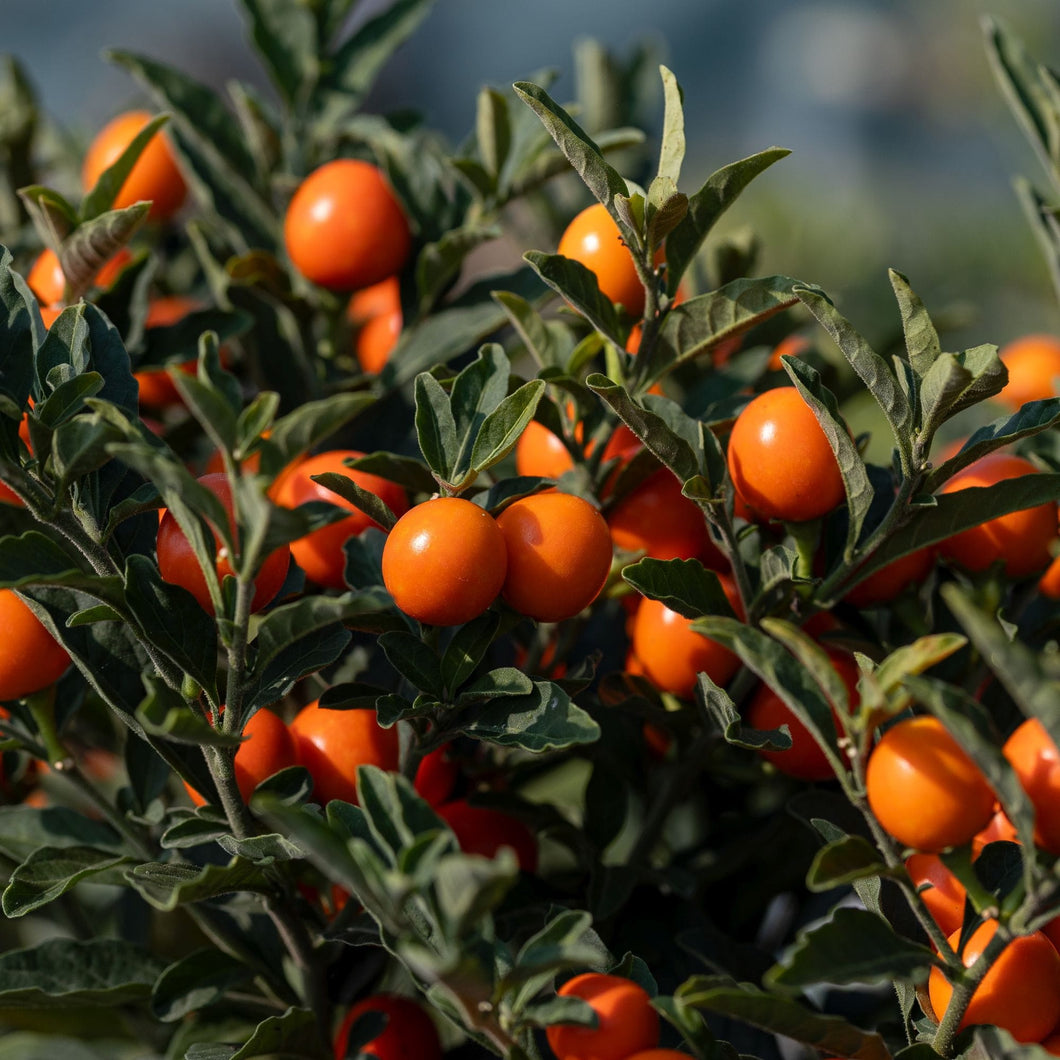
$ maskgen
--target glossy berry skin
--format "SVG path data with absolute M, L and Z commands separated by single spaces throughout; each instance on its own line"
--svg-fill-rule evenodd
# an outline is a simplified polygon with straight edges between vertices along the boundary
M 347 467 L 345 461 L 365 455 L 359 450 L 331 450 L 308 457 L 292 469 L 284 478 L 275 498 L 281 507 L 292 508 L 313 501 L 324 501 L 349 510 L 352 514 L 337 522 L 322 527 L 291 543 L 291 554 L 311 582 L 324 587 L 341 590 L 347 586 L 344 579 L 345 559 L 344 545 L 347 540 L 360 534 L 370 526 L 379 526 L 370 517 L 343 497 L 313 480 L 313 476 L 334 473 L 350 478 L 359 486 L 383 500 L 397 517 L 408 510 L 407 495 L 402 487 L 379 476 Z
M 1060 854 L 1060 752 L 1038 719 L 1028 719 L 1019 725 L 1007 739 L 1003 747 L 1004 756 L 1012 767 L 1035 809 L 1035 843 L 1052 854 Z
M 1036 333 L 1018 337 L 1000 348 L 998 352 L 1008 371 L 1008 381 L 994 399 L 1015 411 L 1029 401 L 1046 399 L 1060 394 L 1060 337 L 1047 334 Z
M 120 209 L 143 200 L 151 200 L 149 216 L 153 221 L 163 221 L 172 217 L 184 203 L 187 188 L 166 133 L 164 129 L 156 132 L 145 148 L 116 196 L 112 208 Z M 87 150 L 82 167 L 82 187 L 86 192 L 92 189 L 105 169 L 115 163 L 134 138 L 153 116 L 149 112 L 136 110 L 120 114 L 101 129 Z
M 1060 1021 L 1060 954 L 1041 931 L 1013 939 L 999 955 L 975 990 L 959 1025 L 960 1029 L 977 1024 L 992 1024 L 1007 1030 L 1019 1042 L 1036 1042 L 1046 1037 Z M 960 929 L 949 936 L 950 945 L 959 952 L 965 967 L 970 967 L 997 932 L 997 920 L 987 919 L 973 933 L 960 951 Z M 932 967 L 929 978 L 929 997 L 936 1017 L 941 1019 L 952 995 L 952 988 L 940 968 Z
M 907 591 L 913 589 L 927 579 L 935 565 L 936 553 L 934 547 L 928 546 L 902 556 L 876 571 L 856 584 L 843 596 L 846 602 L 858 608 L 867 608 L 889 603 Z
M 747 721 L 754 729 L 765 730 L 779 729 L 781 725 L 788 725 L 792 742 L 791 748 L 781 751 L 765 750 L 759 751 L 760 756 L 774 765 L 777 770 L 795 778 L 810 781 L 826 781 L 834 778 L 834 771 L 823 751 L 809 730 L 792 712 L 776 692 L 762 684 L 753 696 L 747 710 Z M 854 658 L 847 653 L 832 650 L 828 652 L 831 663 L 845 685 L 851 710 L 859 703 L 857 684 L 860 673 Z M 838 731 L 842 731 L 836 721 Z
M 388 1018 L 382 1032 L 369 1042 L 361 1046 L 360 1051 L 379 1060 L 440 1060 L 443 1054 L 440 1039 L 433 1021 L 423 1006 L 411 998 L 387 994 L 376 994 L 365 998 L 353 1005 L 346 1014 L 335 1037 L 334 1048 L 335 1060 L 346 1060 L 348 1055 L 350 1032 L 359 1018 L 369 1012 L 382 1013 Z
M 160 409 L 182 404 L 182 399 L 168 371 L 163 368 L 146 368 L 132 373 L 139 384 L 139 408 Z M 177 323 L 187 315 L 204 307 L 197 299 L 181 295 L 166 295 L 152 299 L 148 306 L 144 322 L 145 329 L 170 326 Z M 195 375 L 197 363 L 194 358 L 179 363 L 180 370 L 189 375 Z
M 607 519 L 616 549 L 635 553 L 642 552 L 648 557 L 662 560 L 699 558 L 709 569 L 727 570 L 728 562 L 709 536 L 703 512 L 694 501 L 683 495 L 681 483 L 668 468 L 663 467 L 653 473 L 642 483 L 625 496 L 608 512 Z
M 934 716 L 919 716 L 898 722 L 885 731 L 870 754 L 866 770 L 866 792 L 870 807 L 882 827 L 899 842 L 916 851 L 934 853 L 969 842 L 987 825 L 994 813 L 995 797 L 983 774 L 939 721 Z
M 450 798 L 460 776 L 460 768 L 453 756 L 451 746 L 446 744 L 426 754 L 421 760 L 417 768 L 414 780 L 414 786 L 417 794 L 432 806 L 440 806 Z
M 384 584 L 399 609 L 420 622 L 441 626 L 462 624 L 482 613 L 498 595 L 504 583 L 507 566 L 507 554 L 503 534 L 492 516 L 479 506 L 461 498 L 441 497 L 416 505 L 399 519 L 388 535 L 381 559 Z
M 737 416 L 728 442 L 727 463 L 734 488 L 743 502 L 763 519 L 789 522 L 802 522 L 820 518 L 840 505 L 845 500 L 845 492 L 837 461 L 824 432 L 812 411 L 794 387 L 781 387 L 759 394 Z
M 436 812 L 452 829 L 463 852 L 493 859 L 502 847 L 510 847 L 516 855 L 520 869 L 531 874 L 536 870 L 538 857 L 537 840 L 523 822 L 500 810 L 490 807 L 472 804 L 462 798 L 444 803 L 436 808 Z
M 355 354 L 363 372 L 377 375 L 386 364 L 402 330 L 403 318 L 400 297 L 400 285 L 397 276 L 390 276 L 378 283 L 353 293 L 347 308 L 347 317 L 356 329 L 354 342 Z
M 607 524 L 597 509 L 583 499 L 574 495 L 551 491 L 519 499 L 507 507 L 496 520 L 504 537 L 507 555 L 507 570 L 501 596 L 516 610 L 540 622 L 557 622 L 574 616 L 595 600 L 606 582 L 612 559 L 612 543 Z
M 248 801 L 257 786 L 277 772 L 295 764 L 295 744 L 286 723 L 273 711 L 264 708 L 258 710 L 245 725 L 243 731 L 244 741 L 237 750 L 234 761 L 234 769 L 237 785 L 244 801 Z M 187 787 L 188 794 L 198 807 L 207 801 L 191 787 Z
M 659 1018 L 646 991 L 631 980 L 618 976 L 589 972 L 574 977 L 563 984 L 557 992 L 562 997 L 576 997 L 585 1001 L 597 1012 L 597 1027 L 555 1024 L 546 1028 L 546 1039 L 557 1060 L 626 1060 L 632 1054 L 657 1046 L 660 1031 Z
M 197 561 L 190 543 L 171 512 L 166 511 L 159 524 L 156 546 L 160 574 L 163 580 L 181 586 L 192 593 L 204 611 L 213 614 L 214 608 L 205 577 Z M 264 560 L 254 577 L 254 591 L 250 609 L 255 612 L 266 606 L 276 596 L 285 581 L 290 561 L 290 549 L 285 545 L 271 552 Z M 235 533 L 235 519 L 230 485 L 226 474 L 209 474 L 198 478 L 199 483 L 215 494 L 222 503 L 229 517 L 229 529 Z M 216 570 L 219 581 L 235 573 L 218 536 L 215 531 Z
M 911 879 L 920 892 L 920 896 L 937 925 L 947 937 L 960 928 L 963 922 L 966 894 L 965 888 L 936 854 L 916 853 L 906 858 L 905 865 Z
M 558 254 L 579 262 L 595 274 L 601 293 L 613 302 L 622 304 L 629 316 L 638 317 L 644 312 L 645 293 L 631 255 L 616 223 L 602 204 L 596 203 L 587 207 L 574 217 L 560 238 Z
M 632 651 L 643 667 L 645 676 L 659 689 L 682 698 L 690 698 L 694 692 L 698 672 L 705 672 L 718 686 L 723 686 L 733 677 L 740 665 L 738 657 L 719 643 L 693 630 L 691 620 L 668 608 L 660 601 L 645 598 L 639 605 L 633 622 Z M 722 578 L 722 584 L 734 605 L 738 609 L 735 588 L 727 578 Z
M 0 589 L 0 702 L 17 700 L 48 687 L 60 678 L 70 664 L 70 657 L 23 600 L 12 589 Z
M 1005 576 L 1010 579 L 1020 579 L 1046 569 L 1052 561 L 1050 545 L 1057 536 L 1057 502 L 1049 501 L 1035 507 L 1011 512 L 974 526 L 940 542 L 938 549 L 942 557 L 970 572 L 983 571 L 1001 560 Z M 940 493 L 949 494 L 969 488 L 991 486 L 1001 481 L 1037 473 L 1037 469 L 1030 461 L 1018 456 L 1001 453 L 992 453 L 974 462 L 945 483 Z
M 301 709 L 289 726 L 294 743 L 297 762 L 308 770 L 314 780 L 313 799 L 323 806 L 334 799 L 357 803 L 356 779 L 358 766 L 372 765 L 388 771 L 395 771 L 400 763 L 397 727 L 386 729 L 379 725 L 374 709 L 333 710 L 320 707 L 317 699 Z
M 409 225 L 401 206 L 381 170 L 366 161 L 344 158 L 325 163 L 308 175 L 291 197 L 284 219 L 284 241 L 292 264 L 305 278 L 324 287 L 339 291 L 351 291 L 370 286 L 400 271 L 410 255 L 412 240 Z

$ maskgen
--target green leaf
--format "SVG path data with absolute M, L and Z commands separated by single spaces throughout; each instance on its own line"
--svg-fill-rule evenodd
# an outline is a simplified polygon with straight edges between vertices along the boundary
M 422 372 L 416 377 L 415 386 L 416 409 L 415 422 L 420 449 L 434 474 L 443 482 L 450 481 L 454 467 L 450 461 L 456 457 L 458 439 L 456 425 L 448 394 L 430 373 Z
M 685 139 L 683 105 L 683 95 L 677 80 L 671 70 L 664 66 L 659 66 L 664 94 L 664 115 L 661 136 L 658 176 L 671 182 L 675 187 L 679 184 L 681 168 L 685 153 Z
M 841 885 L 868 877 L 879 876 L 887 872 L 887 866 L 874 846 L 861 836 L 847 836 L 827 844 L 816 853 L 807 874 L 807 885 L 810 890 L 817 893 L 826 892 Z
M 348 461 L 348 466 L 352 469 L 368 472 L 401 485 L 409 493 L 433 493 L 437 487 L 437 483 L 427 466 L 421 460 L 384 451 L 377 451 Z
M 156 676 L 148 674 L 144 677 L 149 692 L 135 713 L 145 733 L 189 745 L 238 746 L 238 738 L 217 730 L 178 693 L 164 684 Z
M 371 491 L 361 486 L 349 476 L 334 472 L 325 472 L 320 474 L 310 476 L 312 480 L 346 500 L 368 516 L 372 521 L 386 530 L 390 530 L 397 521 L 395 514 L 381 498 Z
M 800 300 L 831 336 L 848 362 L 879 406 L 893 433 L 897 450 L 902 455 L 903 467 L 911 466 L 911 436 L 913 428 L 913 413 L 908 398 L 885 361 L 875 353 L 867 342 L 820 292 L 799 285 L 794 289 Z
M 147 999 L 154 983 L 165 966 L 164 961 L 125 941 L 113 939 L 78 940 L 55 938 L 29 949 L 13 950 L 0 954 L 0 1008 L 20 1007 L 30 1009 L 44 1008 L 59 1011 L 76 1006 L 117 1007 Z
M 358 610 L 359 594 L 346 594 L 338 597 L 314 595 L 273 608 L 261 621 L 255 640 L 246 696 L 246 720 L 255 709 L 280 700 L 296 681 L 333 663 L 350 643 L 351 635 L 342 622 L 353 611 Z
M 545 381 L 538 379 L 524 384 L 500 402 L 483 420 L 475 436 L 470 458 L 470 469 L 477 473 L 487 470 L 505 458 L 515 447 L 520 436 L 534 415 L 538 404 L 545 389 Z
M 544 89 L 529 82 L 517 82 L 514 86 L 515 92 L 537 115 L 559 148 L 597 200 L 603 204 L 622 228 L 614 201 L 616 196 L 629 196 L 629 188 L 619 173 L 606 162 L 599 147 L 568 113 L 553 100 Z
M 1007 373 L 994 345 L 985 345 L 957 354 L 943 353 L 938 355 L 923 377 L 921 388 L 921 426 L 918 438 L 925 448 L 940 425 L 947 419 L 966 408 L 998 393 L 1007 379 Z
M 51 189 L 38 185 L 30 185 L 18 189 L 18 194 L 37 231 L 42 242 L 57 252 L 62 242 L 78 223 L 77 211 L 62 195 Z
M 430 310 L 459 276 L 466 258 L 476 248 L 501 236 L 501 230 L 494 226 L 473 224 L 449 230 L 436 241 L 424 245 L 417 256 L 415 270 L 420 309 L 424 314 Z
M 471 677 L 486 655 L 500 626 L 500 618 L 497 612 L 488 610 L 476 618 L 458 628 L 444 650 L 441 661 L 441 675 L 444 689 L 449 696 L 454 695 Z
M 587 712 L 574 704 L 558 685 L 544 681 L 534 682 L 534 692 L 524 696 L 495 698 L 477 709 L 467 722 L 461 721 L 460 730 L 477 739 L 537 752 L 595 742 L 600 736 L 600 728 Z
M 173 663 L 175 667 L 193 678 L 213 700 L 217 700 L 217 636 L 211 624 L 202 622 L 202 610 L 187 594 L 175 591 L 174 587 L 161 579 L 156 563 L 141 555 L 131 555 L 127 562 L 124 581 L 126 606 L 134 619 L 150 639 L 153 645 Z
M 731 281 L 716 290 L 688 300 L 672 308 L 663 321 L 653 356 L 649 383 L 676 366 L 687 362 L 797 303 L 798 299 L 793 291 L 797 281 L 783 275 L 757 278 L 742 278 Z M 676 233 L 671 233 L 667 241 L 668 249 Z
M 19 917 L 36 910 L 60 897 L 84 879 L 104 877 L 100 882 L 121 882 L 116 869 L 130 863 L 133 859 L 127 856 L 81 846 L 43 847 L 37 849 L 12 873 L 1 898 L 4 916 Z
M 529 251 L 522 255 L 544 282 L 584 316 L 596 329 L 618 346 L 622 346 L 620 329 L 614 304 L 601 292 L 596 274 L 579 262 L 559 254 L 547 254 L 536 251 Z
M 173 863 L 145 863 L 126 871 L 125 876 L 128 883 L 137 890 L 148 903 L 160 911 L 169 912 L 186 903 L 203 901 L 227 894 L 242 892 L 269 893 L 272 886 L 260 866 L 237 857 L 231 859 L 227 865 L 208 865 L 204 867 Z
M 250 21 L 252 39 L 271 76 L 272 82 L 289 106 L 298 102 L 304 90 L 314 79 L 317 66 L 315 25 L 311 10 L 300 5 L 292 5 L 284 0 L 244 0 L 242 6 Z
M 414 378 L 419 372 L 459 356 L 476 347 L 506 323 L 506 313 L 491 299 L 494 290 L 507 290 L 523 297 L 536 297 L 540 292 L 540 285 L 532 270 L 523 268 L 514 273 L 483 278 L 440 310 L 419 321 L 405 327 L 380 376 L 380 384 L 387 388 L 396 387 Z
M 1055 427 L 1060 421 L 1060 397 L 1025 403 L 1016 413 L 1004 416 L 974 431 L 956 455 L 932 470 L 925 480 L 923 488 L 925 492 L 932 492 L 938 489 L 945 481 L 980 457 L 1027 436 Z
M 385 633 L 378 638 L 378 644 L 395 670 L 409 681 L 413 687 L 439 700 L 444 697 L 444 683 L 440 660 L 436 652 L 419 638 L 407 632 L 395 631 Z
M 210 948 L 195 951 L 179 959 L 162 972 L 154 986 L 151 998 L 151 1012 L 161 1022 L 173 1022 L 192 1015 L 223 998 L 226 992 L 250 979 L 253 973 L 246 965 L 216 948 Z
M 623 569 L 623 578 L 644 596 L 661 601 L 669 608 L 690 619 L 711 614 L 719 614 L 735 618 L 735 614 L 715 572 L 706 568 L 697 560 L 661 560 L 646 558 Z
M 311 100 L 311 105 L 320 129 L 334 128 L 347 116 L 360 108 L 384 66 L 398 47 L 416 31 L 433 7 L 433 0 L 399 0 L 368 20 L 330 56 Z
M 840 907 L 835 910 L 829 920 L 817 927 L 800 933 L 796 942 L 765 977 L 767 984 L 780 989 L 797 991 L 823 981 L 843 985 L 888 983 L 901 978 L 923 978 L 933 964 L 933 956 L 928 948 L 899 937 L 883 917 L 862 909 Z
M 17 864 L 30 857 L 38 848 L 46 847 L 54 850 L 64 848 L 90 848 L 115 855 L 125 853 L 124 841 L 108 824 L 88 818 L 83 814 L 63 806 L 34 807 L 25 805 L 0 806 L 0 854 Z
M 93 285 L 99 271 L 147 220 L 150 204 L 143 201 L 121 209 L 87 213 L 89 200 L 108 178 L 105 172 L 94 190 L 81 206 L 86 218 L 63 242 L 59 250 L 60 265 L 66 281 L 65 297 L 70 303 L 80 299 Z M 121 182 L 106 197 L 111 201 Z
M 680 281 L 714 225 L 753 179 L 791 151 L 774 147 L 728 165 L 711 174 L 700 189 L 690 197 L 686 216 L 668 236 L 666 242 L 667 272 L 667 291 L 671 296 L 676 293 Z
M 546 321 L 528 300 L 510 292 L 499 291 L 494 293 L 494 298 L 504 309 L 509 322 L 529 352 L 541 368 L 553 367 L 558 368 L 561 364 L 556 340 Z
M 508 100 L 504 95 L 486 86 L 481 89 L 477 98 L 476 119 L 476 140 L 479 154 L 486 170 L 491 176 L 495 184 L 508 157 L 511 146 L 512 132 L 508 109 Z
M 360 392 L 335 394 L 302 404 L 273 423 L 269 437 L 262 447 L 264 464 L 269 455 L 276 464 L 276 470 L 313 449 L 330 436 L 344 427 L 375 400 L 373 395 Z
M 1055 707 L 1060 686 L 1055 667 L 1047 668 L 1043 654 L 1020 641 L 1007 636 L 1000 622 L 975 606 L 968 593 L 952 582 L 940 590 L 946 603 L 1016 704 L 1026 716 L 1038 718 L 1056 741 L 1060 738 L 1060 723 L 1057 719 Z
M 832 450 L 842 477 L 847 504 L 848 524 L 847 528 L 846 551 L 851 552 L 859 538 L 874 497 L 874 490 L 864 461 L 841 418 L 836 398 L 823 384 L 819 373 L 808 362 L 795 358 L 784 358 L 786 370 L 803 399 L 814 414 Z
M 917 376 L 923 379 L 941 352 L 941 347 L 936 329 L 924 305 L 912 289 L 906 276 L 891 268 L 888 273 L 892 288 L 900 310 L 908 360 Z
M 982 24 L 988 56 L 996 79 L 1018 122 L 1056 185 L 1060 187 L 1057 168 L 1060 163 L 1060 128 L 1058 122 L 1058 87 L 1055 73 L 1047 67 L 1033 60 L 1017 36 L 1001 21 L 989 16 L 982 16 Z
M 106 53 L 107 58 L 131 74 L 161 106 L 171 111 L 174 137 L 181 159 L 188 164 L 181 169 L 199 202 L 213 209 L 224 225 L 227 236 L 239 250 L 246 251 L 254 247 L 273 247 L 279 244 L 279 221 L 266 197 L 246 177 L 255 172 L 254 160 L 245 144 L 238 124 L 221 98 L 211 89 L 195 81 L 180 70 L 125 51 L 113 50 Z
M 653 399 L 649 409 L 635 403 L 626 389 L 599 373 L 591 373 L 586 380 L 586 385 L 606 401 L 630 430 L 638 437 L 660 462 L 670 469 L 682 483 L 699 475 L 714 483 L 720 479 L 709 477 L 720 469 L 713 467 L 705 437 L 706 428 L 703 423 L 685 414 L 675 402 L 664 399 L 660 401 Z
M 840 1055 L 858 1060 L 891 1060 L 891 1054 L 880 1034 L 864 1031 L 838 1016 L 820 1014 L 791 998 L 765 992 L 750 984 L 738 984 L 725 977 L 694 976 L 679 986 L 674 996 L 683 1004 L 744 1022 L 764 1030 L 810 1045 L 826 1054 Z

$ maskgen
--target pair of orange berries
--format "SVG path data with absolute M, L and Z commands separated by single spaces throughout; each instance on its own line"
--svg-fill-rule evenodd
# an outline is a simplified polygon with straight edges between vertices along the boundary
M 457 497 L 439 497 L 414 507 L 399 519 L 388 535 L 381 560 L 384 583 L 400 610 L 428 625 L 449 626 L 465 623 L 482 613 L 499 594 L 519 613 L 541 622 L 557 622 L 578 614 L 598 596 L 608 578 L 612 557 L 611 535 L 601 513 L 584 499 L 568 494 L 550 491 L 523 498 L 509 505 L 496 519 L 473 502 Z

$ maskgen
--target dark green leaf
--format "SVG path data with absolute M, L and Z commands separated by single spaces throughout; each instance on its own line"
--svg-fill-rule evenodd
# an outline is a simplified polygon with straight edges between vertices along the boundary
M 178 960 L 163 971 L 154 986 L 151 998 L 151 1009 L 154 1016 L 163 1022 L 173 1022 L 195 1013 L 222 998 L 227 991 L 249 980 L 253 973 L 245 965 L 216 948 L 197 950 Z
M 865 984 L 888 983 L 900 978 L 919 978 L 925 976 L 934 961 L 928 948 L 899 937 L 883 917 L 862 909 L 839 907 L 824 924 L 800 934 L 797 941 L 766 976 L 767 983 L 778 988 L 796 991 L 821 982 L 840 984 Z
M 697 618 L 703 615 L 718 614 L 735 617 L 732 607 L 714 571 L 706 569 L 698 560 L 661 560 L 646 558 L 624 568 L 622 577 L 644 596 L 661 601 L 669 608 L 688 618 Z
M 471 677 L 484 658 L 499 628 L 500 618 L 496 611 L 488 611 L 458 628 L 443 652 L 441 663 L 441 675 L 445 691 L 450 696 L 454 695 Z
M 184 903 L 201 901 L 236 892 L 251 892 L 268 893 L 271 886 L 262 869 L 253 863 L 239 858 L 232 858 L 227 865 L 208 865 L 204 867 L 173 863 L 145 863 L 126 871 L 126 879 L 152 906 L 164 912 L 170 912 Z
M 460 724 L 461 730 L 474 738 L 537 752 L 595 742 L 600 736 L 599 726 L 584 710 L 573 703 L 560 687 L 552 682 L 534 682 L 534 691 L 526 696 L 497 698 L 476 709 L 471 719 Z
M 282 1057 L 286 1060 L 319 1060 L 324 1046 L 320 1040 L 318 1019 L 312 1010 L 290 1007 L 280 1016 L 270 1017 L 259 1023 L 249 1040 L 231 1056 L 228 1060 L 250 1060 L 261 1057 Z
M 470 253 L 478 247 L 500 237 L 502 231 L 495 227 L 474 224 L 454 229 L 444 234 L 436 241 L 425 245 L 421 250 L 416 260 L 415 272 L 421 310 L 426 313 L 439 299 L 459 276 L 465 260 Z
M 115 939 L 78 940 L 53 938 L 31 949 L 12 950 L 0 955 L 0 1007 L 46 1008 L 58 1011 L 76 1006 L 121 1006 L 146 999 L 165 964 L 164 960 L 146 953 L 133 944 Z
M 485 168 L 495 183 L 507 159 L 511 146 L 511 127 L 508 110 L 508 102 L 506 97 L 487 86 L 480 90 L 477 101 L 476 116 L 476 137 L 479 154 Z
M 526 383 L 500 402 L 485 418 L 475 436 L 470 458 L 470 468 L 475 472 L 482 472 L 497 464 L 513 450 L 520 436 L 534 415 L 539 401 L 545 389 L 545 382 L 539 379 Z
M 721 168 L 710 176 L 703 185 L 689 200 L 687 215 L 668 236 L 666 246 L 668 272 L 667 277 L 667 292 L 672 295 L 676 292 L 681 279 L 714 225 L 753 179 L 777 161 L 789 154 L 788 150 L 774 147 Z
M 846 883 L 867 877 L 880 875 L 886 872 L 887 867 L 876 848 L 861 836 L 845 836 L 840 839 L 830 842 L 816 853 L 807 875 L 807 884 L 810 890 L 816 892 L 825 892 Z
M 544 282 L 584 316 L 600 332 L 618 346 L 622 347 L 621 332 L 614 304 L 601 292 L 596 274 L 580 262 L 557 254 L 547 254 L 536 251 L 529 251 L 523 256 Z
M 565 110 L 554 101 L 543 88 L 528 82 L 518 82 L 513 86 L 517 94 L 536 113 L 559 148 L 592 193 L 611 213 L 617 222 L 619 218 L 614 204 L 615 196 L 629 196 L 629 190 L 621 175 L 605 161 L 599 147 Z
M 97 216 L 93 213 L 84 215 L 89 218 L 80 224 L 62 243 L 59 254 L 60 265 L 66 281 L 65 297 L 70 303 L 80 299 L 93 285 L 99 271 L 131 238 L 147 219 L 150 203 L 140 202 L 117 210 L 107 210 Z M 83 212 L 87 210 L 88 198 L 82 205 Z M 108 199 L 112 197 L 117 187 L 108 193 Z M 107 173 L 100 178 L 101 183 L 107 180 Z
M 374 522 L 386 530 L 392 529 L 397 519 L 394 513 L 382 499 L 371 491 L 361 486 L 349 476 L 334 472 L 327 472 L 311 476 L 312 480 L 346 500 L 368 516 Z
M 377 642 L 396 671 L 409 681 L 415 689 L 429 694 L 437 699 L 442 699 L 445 693 L 441 662 L 436 652 L 419 638 L 407 632 L 396 631 L 382 634 Z
M 217 730 L 178 693 L 164 684 L 154 675 L 144 675 L 149 692 L 135 713 L 145 733 L 190 745 L 237 746 L 238 738 Z
M 315 77 L 317 65 L 315 24 L 311 10 L 301 5 L 293 5 L 282 0 L 244 0 L 242 5 L 250 21 L 252 37 L 257 50 L 269 70 L 273 83 L 288 105 L 298 103 L 304 90 Z
M 921 378 L 925 376 L 942 351 L 936 329 L 919 297 L 913 292 L 906 277 L 892 268 L 888 273 L 893 291 L 901 313 L 905 343 L 908 359 L 916 375 Z
M 683 1004 L 732 1018 L 812 1046 L 822 1052 L 863 1060 L 890 1060 L 891 1055 L 883 1039 L 877 1033 L 864 1031 L 838 1016 L 820 1014 L 791 998 L 765 992 L 749 984 L 738 984 L 724 977 L 696 976 L 680 985 L 675 996 Z
M 11 875 L 2 895 L 3 914 L 8 917 L 20 917 L 36 910 L 60 897 L 82 880 L 103 877 L 99 882 L 121 882 L 116 870 L 132 861 L 130 857 L 88 847 L 78 846 L 49 847 L 44 845 L 34 851 Z
M 63 806 L 36 807 L 24 805 L 0 807 L 0 853 L 17 864 L 23 861 L 39 848 L 87 847 L 117 855 L 124 852 L 124 842 L 108 824 L 88 818 L 83 814 Z
M 457 451 L 457 431 L 449 396 L 433 376 L 423 371 L 416 377 L 415 388 L 416 404 L 415 425 L 420 448 L 428 465 L 441 481 L 449 481 L 454 467 L 452 463 Z
M 510 292 L 500 291 L 494 293 L 494 298 L 504 309 L 512 326 L 527 349 L 541 368 L 560 367 L 557 345 L 547 323 L 528 300 Z

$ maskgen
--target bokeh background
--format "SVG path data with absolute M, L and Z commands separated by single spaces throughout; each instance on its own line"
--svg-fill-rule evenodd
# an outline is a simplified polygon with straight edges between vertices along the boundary
M 475 94 L 483 84 L 504 85 L 549 67 L 560 74 L 552 93 L 561 100 L 573 96 L 575 42 L 594 37 L 621 56 L 646 39 L 676 74 L 684 89 L 689 150 L 682 186 L 690 192 L 716 167 L 776 143 L 794 152 L 757 181 L 725 221 L 724 230 L 751 226 L 764 242 L 759 272 L 781 272 L 822 285 L 869 338 L 897 327 L 886 271 L 891 266 L 905 273 L 930 309 L 953 325 L 947 348 L 1006 339 L 1030 330 L 1060 331 L 1060 311 L 1037 247 L 1012 190 L 1012 177 L 1020 173 L 1047 189 L 1046 177 L 1001 97 L 986 59 L 979 18 L 987 13 L 1004 19 L 1043 63 L 1060 65 L 1060 4 L 1050 0 L 657 0 L 439 0 L 431 16 L 386 69 L 371 102 L 375 110 L 415 107 L 455 144 L 473 127 Z M 236 0 L 0 0 L 3 22 L 0 50 L 18 55 L 28 70 L 48 115 L 75 137 L 85 138 L 116 110 L 138 101 L 136 85 L 101 56 L 107 46 L 131 49 L 166 61 L 219 88 L 231 77 L 264 85 Z M 356 16 L 365 18 L 388 0 L 361 0 Z

